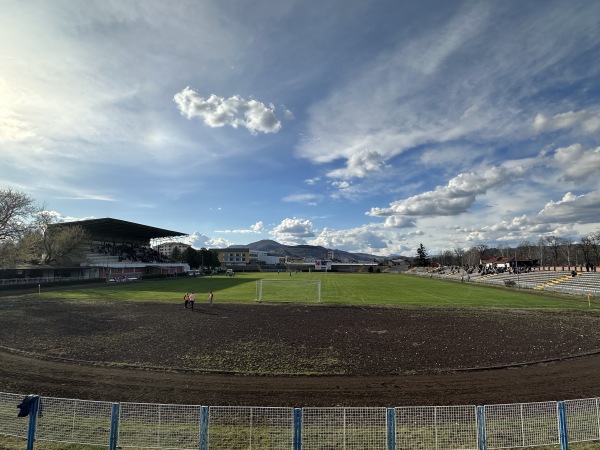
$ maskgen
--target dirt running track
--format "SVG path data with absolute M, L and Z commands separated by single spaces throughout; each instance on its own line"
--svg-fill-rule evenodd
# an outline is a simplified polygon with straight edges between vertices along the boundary
M 283 305 L 196 305 L 194 311 L 184 309 L 180 304 L 70 301 L 17 296 L 0 298 L 0 391 L 94 400 L 189 404 L 275 406 L 376 406 L 493 404 L 600 397 L 600 314 L 596 312 L 555 312 L 511 310 L 345 307 Z

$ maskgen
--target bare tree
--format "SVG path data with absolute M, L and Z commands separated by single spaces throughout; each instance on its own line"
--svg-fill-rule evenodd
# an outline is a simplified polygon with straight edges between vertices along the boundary
M 562 238 L 562 244 L 561 251 L 564 257 L 566 257 L 567 266 L 571 267 L 572 258 L 575 258 L 575 265 L 577 264 L 576 259 L 576 248 L 571 238 Z
M 545 238 L 545 242 L 551 255 L 553 264 L 555 266 L 559 265 L 559 259 L 560 249 L 563 244 L 563 238 L 556 236 L 552 235 Z
M 40 261 L 45 264 L 60 263 L 69 263 L 74 258 L 78 257 L 85 252 L 83 244 L 90 240 L 89 232 L 79 225 L 71 225 L 68 223 L 57 223 L 56 218 L 53 214 L 47 211 L 40 212 L 36 220 L 38 240 L 38 249 L 41 254 Z
M 465 249 L 457 247 L 457 248 L 454 249 L 454 254 L 457 260 L 457 264 L 461 266 L 461 267 L 464 266 L 464 263 Z
M 534 252 L 536 248 L 535 244 L 529 241 L 523 241 L 518 245 L 517 249 L 517 253 L 519 257 L 531 260 L 535 259 L 534 258 Z
M 38 209 L 35 204 L 33 199 L 24 193 L 15 191 L 10 189 L 0 189 L 0 241 L 12 239 L 17 239 L 23 235 L 29 228 L 31 219 Z
M 600 230 L 597 231 L 592 233 L 590 233 L 590 238 L 592 243 L 592 247 L 593 253 L 595 257 L 594 261 L 594 265 L 596 266 L 600 264 Z
M 546 247 L 546 243 L 544 237 L 540 237 L 538 241 L 539 257 L 540 265 L 544 266 L 544 259 Z
M 583 255 L 583 258 L 586 264 L 587 264 L 593 261 L 594 249 L 593 251 L 594 242 L 590 235 L 582 237 L 578 245 L 580 250 Z
M 468 263 L 470 267 L 477 267 L 480 263 L 480 251 L 475 247 L 471 247 L 465 254 L 465 258 L 467 265 Z
M 489 248 L 489 246 L 484 244 L 481 244 L 474 247 L 479 253 L 479 259 L 482 259 L 485 255 Z

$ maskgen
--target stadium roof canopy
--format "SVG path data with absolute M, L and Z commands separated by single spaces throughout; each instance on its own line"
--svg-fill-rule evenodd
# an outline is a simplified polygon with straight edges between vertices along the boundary
M 182 236 L 186 236 L 188 234 L 125 221 L 109 218 L 104 218 L 100 219 L 93 219 L 80 221 L 60 223 L 56 225 L 78 225 L 89 231 L 93 236 L 112 237 L 118 237 L 122 238 L 146 241 L 155 238 Z

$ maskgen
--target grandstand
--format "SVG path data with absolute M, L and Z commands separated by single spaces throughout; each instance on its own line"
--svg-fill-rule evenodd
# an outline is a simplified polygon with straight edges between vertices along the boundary
M 550 291 L 576 295 L 600 297 L 600 272 L 583 270 L 565 270 L 561 268 L 549 268 L 543 271 L 539 267 L 534 270 L 517 273 L 506 271 L 497 273 L 481 274 L 476 272 L 469 274 L 462 269 L 452 270 L 441 268 L 408 272 L 414 274 L 439 278 L 446 278 L 464 281 L 514 287 L 525 289 L 530 289 Z
M 81 267 L 89 268 L 89 278 L 103 278 L 109 281 L 123 281 L 137 279 L 145 275 L 168 274 L 175 274 L 190 270 L 187 264 L 174 262 L 151 247 L 151 240 L 164 239 L 187 236 L 183 233 L 111 218 L 102 218 L 71 222 L 60 225 L 80 226 L 88 231 L 91 238 L 86 244 L 86 249 L 82 252 L 84 256 L 80 263 Z
M 0 270 L 0 287 L 7 288 L 13 287 L 82 280 L 103 279 L 107 281 L 128 281 L 151 275 L 174 275 L 188 271 L 190 266 L 183 263 L 175 262 L 152 248 L 151 241 L 169 240 L 178 237 L 187 236 L 183 233 L 110 218 L 102 218 L 56 224 L 51 226 L 80 226 L 88 232 L 90 239 L 83 243 L 77 256 L 73 256 L 72 261 L 66 266 L 31 264 Z

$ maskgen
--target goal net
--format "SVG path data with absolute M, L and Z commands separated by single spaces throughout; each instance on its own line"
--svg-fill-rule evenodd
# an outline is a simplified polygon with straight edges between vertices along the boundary
M 321 280 L 301 280 L 261 279 L 256 281 L 256 293 L 255 300 L 260 302 L 264 301 L 269 302 L 316 302 L 321 303 Z

